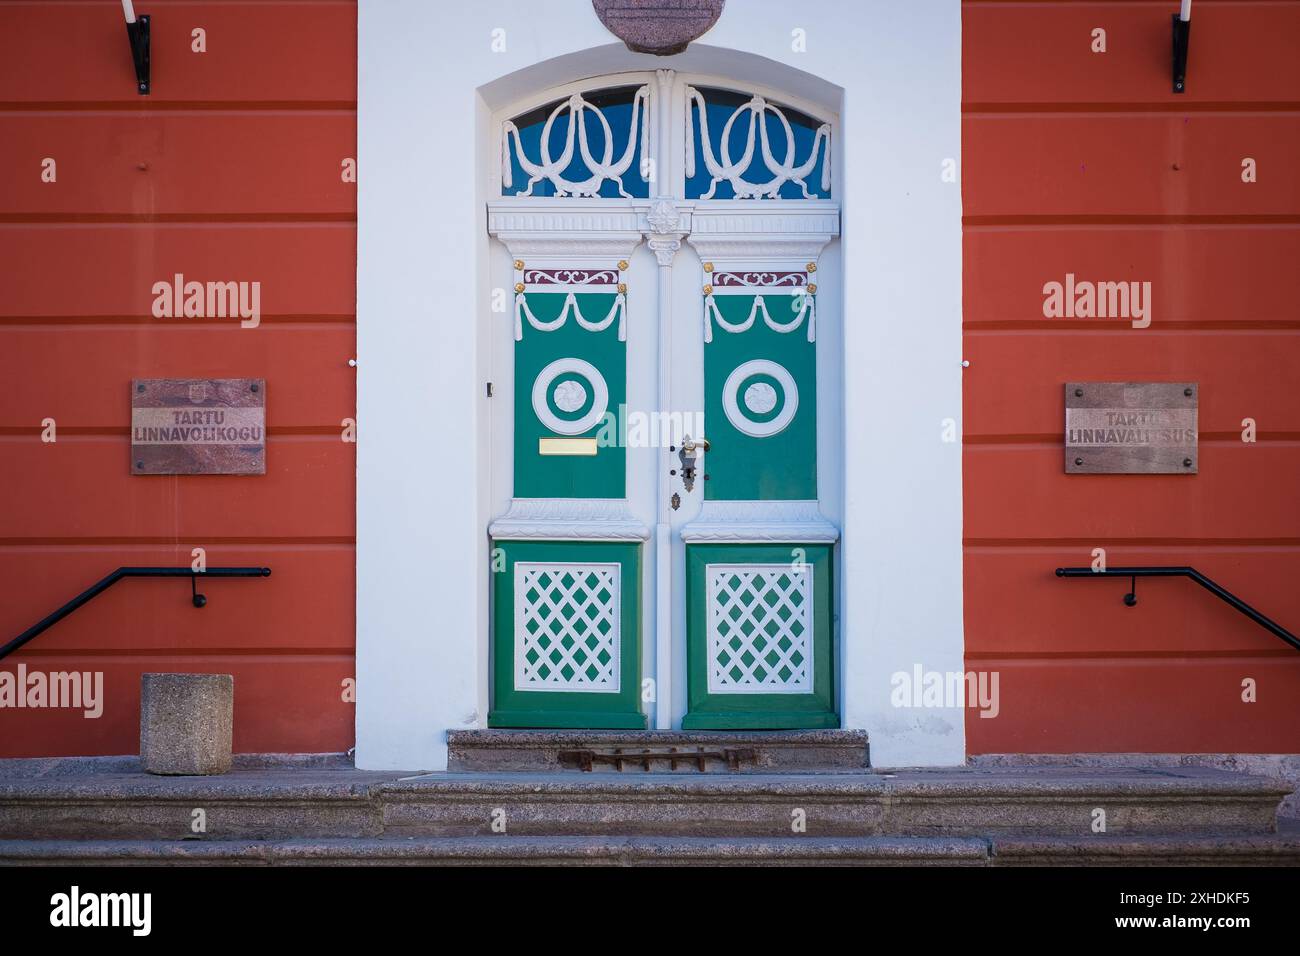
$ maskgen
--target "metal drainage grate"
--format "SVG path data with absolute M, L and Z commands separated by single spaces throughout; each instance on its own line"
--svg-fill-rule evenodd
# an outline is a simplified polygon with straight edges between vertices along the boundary
M 646 772 L 651 771 L 652 765 L 667 763 L 670 771 L 676 771 L 679 764 L 695 768 L 699 773 L 707 772 L 709 762 L 723 762 L 730 772 L 740 771 L 742 764 L 752 765 L 756 760 L 756 751 L 751 748 L 726 748 L 721 750 L 683 749 L 673 747 L 666 750 L 625 751 L 620 747 L 607 752 L 590 749 L 561 750 L 558 754 L 559 763 L 566 768 L 591 772 L 595 765 L 610 765 L 620 772 L 630 767 Z

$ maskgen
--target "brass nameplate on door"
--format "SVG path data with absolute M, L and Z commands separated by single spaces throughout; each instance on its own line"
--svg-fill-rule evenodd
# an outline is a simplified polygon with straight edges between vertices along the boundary
M 596 437 L 582 438 L 556 438 L 544 437 L 539 439 L 538 454 L 544 456 L 595 456 L 597 452 L 597 441 Z
M 1119 383 L 1079 382 L 1065 385 L 1065 472 L 1083 474 L 1196 474 L 1198 470 L 1198 388 L 1196 383 Z

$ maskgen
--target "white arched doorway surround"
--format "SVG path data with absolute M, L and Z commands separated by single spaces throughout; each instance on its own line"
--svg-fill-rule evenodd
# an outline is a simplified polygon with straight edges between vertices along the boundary
M 506 53 L 491 53 L 490 37 L 499 24 L 493 10 L 426 11 L 425 5 L 361 2 L 359 41 L 358 379 L 357 762 L 365 768 L 436 769 L 445 766 L 447 729 L 484 726 L 488 707 L 485 526 L 491 517 L 490 327 L 491 249 L 482 218 L 495 184 L 494 112 L 543 91 L 598 75 L 666 68 L 721 77 L 729 86 L 774 89 L 785 102 L 839 115 L 834 147 L 848 283 L 840 283 L 843 348 L 841 523 L 843 529 L 840 710 L 844 726 L 870 730 L 875 764 L 957 764 L 964 756 L 961 711 L 900 712 L 889 705 L 890 675 L 919 663 L 928 670 L 961 670 L 960 451 L 937 441 L 939 421 L 960 417 L 960 200 L 955 186 L 940 185 L 942 159 L 959 156 L 959 11 L 955 2 L 922 11 L 877 4 L 806 3 L 806 19 L 835 27 L 809 31 L 809 54 L 792 54 L 782 5 L 761 0 L 727 12 L 707 37 L 676 58 L 642 57 L 612 43 L 584 2 L 534 17 L 525 6 L 509 5 Z M 479 46 L 449 37 L 480 37 Z

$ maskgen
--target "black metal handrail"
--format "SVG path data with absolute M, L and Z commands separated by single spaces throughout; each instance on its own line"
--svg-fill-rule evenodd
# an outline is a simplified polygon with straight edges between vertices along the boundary
M 1294 648 L 1300 651 L 1300 638 L 1278 624 L 1215 582 L 1191 567 L 1185 566 L 1144 566 L 1140 567 L 1115 567 L 1097 571 L 1089 567 L 1056 568 L 1057 577 L 1131 577 L 1130 591 L 1124 597 L 1124 602 L 1128 607 L 1136 606 L 1136 577 L 1186 577 L 1192 580 Z
M 206 605 L 207 597 L 197 591 L 197 579 L 216 577 L 228 578 L 251 577 L 265 577 L 271 575 L 271 569 L 266 567 L 215 567 L 199 572 L 188 567 L 178 568 L 154 567 L 120 567 L 0 648 L 0 659 L 4 658 L 77 609 L 122 579 L 136 577 L 187 577 L 191 578 L 192 602 L 195 608 L 201 608 Z

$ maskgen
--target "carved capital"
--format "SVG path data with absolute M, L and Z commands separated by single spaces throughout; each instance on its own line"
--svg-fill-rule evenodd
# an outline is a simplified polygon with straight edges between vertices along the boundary
M 681 249 L 681 238 L 667 238 L 660 236 L 651 236 L 648 240 L 648 246 L 655 254 L 659 265 L 664 266 L 671 265 L 676 254 Z
M 655 252 L 658 263 L 662 266 L 670 266 L 675 255 L 680 249 L 683 238 L 690 233 L 693 204 L 678 203 L 670 199 L 661 197 L 653 200 L 641 215 L 641 225 L 650 249 Z

